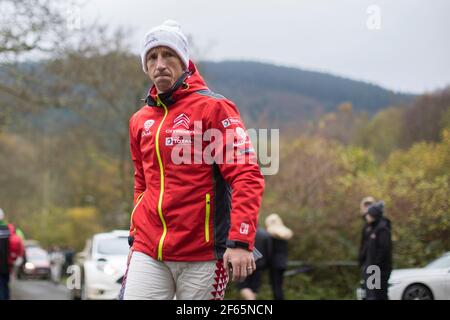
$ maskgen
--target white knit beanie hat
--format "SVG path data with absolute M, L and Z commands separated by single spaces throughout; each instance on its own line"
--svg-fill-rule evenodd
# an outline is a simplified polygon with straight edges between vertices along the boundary
M 187 70 L 189 65 L 189 51 L 187 38 L 181 30 L 179 23 L 173 20 L 167 20 L 161 25 L 153 28 L 145 34 L 141 52 L 141 57 L 143 70 L 146 74 L 148 72 L 146 62 L 146 55 L 152 48 L 160 46 L 167 46 L 177 53 L 184 65 L 184 69 Z

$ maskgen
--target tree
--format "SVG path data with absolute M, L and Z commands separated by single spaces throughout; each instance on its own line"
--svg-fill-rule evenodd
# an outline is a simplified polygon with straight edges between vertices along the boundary
M 30 89 L 42 86 L 41 79 L 37 75 L 37 70 L 27 63 L 23 63 L 24 59 L 32 59 L 48 57 L 63 47 L 63 43 L 71 38 L 67 25 L 64 8 L 55 1 L 47 0 L 0 0 L 0 11 L 1 15 L 0 26 L 0 96 L 2 103 L 0 111 L 0 130 L 10 118 L 12 113 L 19 111 L 33 111 L 45 105 L 54 104 L 42 91 Z
M 321 117 L 317 124 L 316 130 L 316 134 L 327 139 L 333 139 L 347 145 L 354 143 L 358 138 L 358 131 L 368 123 L 367 114 L 359 113 L 355 113 L 351 103 L 347 102 L 337 106 L 337 112 L 327 113 Z
M 66 108 L 80 116 L 80 121 L 86 124 L 89 128 L 89 138 L 101 152 L 111 156 L 117 166 L 116 175 L 114 186 L 120 191 L 116 209 L 109 213 L 109 224 L 114 225 L 122 223 L 127 219 L 132 206 L 133 167 L 129 153 L 129 135 L 128 126 L 130 117 L 143 103 L 148 87 L 148 81 L 141 68 L 138 57 L 130 53 L 125 42 L 126 32 L 118 29 L 110 38 L 106 29 L 99 29 L 89 35 L 90 40 L 81 42 L 80 46 L 67 51 L 64 55 L 50 62 L 47 68 L 47 72 L 58 80 L 54 82 L 54 90 L 65 96 Z
M 397 107 L 391 107 L 380 111 L 365 126 L 361 126 L 357 132 L 355 139 L 356 143 L 360 146 L 371 150 L 379 161 L 385 160 L 391 152 L 401 147 L 403 128 L 405 109 Z
M 53 51 L 62 38 L 66 21 L 61 6 L 57 6 L 55 1 L 45 0 L 0 0 L 0 10 L 2 17 L 0 24 L 0 56 L 2 60 L 10 58 L 16 58 L 23 54 L 38 51 Z
M 421 96 L 415 101 L 411 107 L 406 110 L 404 118 L 403 133 L 403 147 L 409 147 L 414 143 L 420 141 L 439 141 L 442 130 L 446 124 L 446 123 L 442 121 L 447 116 L 450 109 L 450 87 L 443 90 Z

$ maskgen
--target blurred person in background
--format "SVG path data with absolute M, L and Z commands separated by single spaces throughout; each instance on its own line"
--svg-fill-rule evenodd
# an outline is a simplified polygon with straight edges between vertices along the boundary
M 367 223 L 362 251 L 360 254 L 360 263 L 362 271 L 363 287 L 365 291 L 365 300 L 388 300 L 388 282 L 392 267 L 392 252 L 391 229 L 391 224 L 390 220 L 384 217 L 384 201 L 379 201 L 369 206 L 365 215 L 364 215 Z M 374 266 L 379 267 L 380 273 L 380 285 L 378 288 L 372 284 L 368 284 L 368 278 L 375 274 L 367 268 Z
M 242 282 L 238 282 L 236 286 L 242 298 L 246 300 L 257 300 L 257 294 L 261 286 L 263 272 L 268 268 L 270 260 L 272 253 L 272 239 L 269 233 L 265 229 L 260 226 L 258 226 L 255 239 L 255 248 L 259 250 L 263 257 L 256 261 L 256 270 Z
M 370 227 L 366 220 L 366 215 L 369 207 L 376 202 L 375 198 L 371 196 L 366 196 L 361 200 L 360 205 L 360 216 L 363 222 L 363 225 L 361 233 L 360 244 L 358 255 L 358 262 L 360 273 L 360 283 L 363 295 L 365 295 L 365 280 L 364 260 L 364 256 L 366 248 L 365 247 L 368 242 L 368 237 L 370 233 Z
M 283 281 L 285 272 L 287 268 L 288 258 L 288 241 L 292 238 L 294 232 L 285 226 L 280 216 L 276 213 L 272 213 L 266 218 L 265 222 L 267 231 L 272 238 L 272 253 L 270 257 L 269 268 L 270 276 L 270 280 L 272 288 L 273 296 L 275 300 L 284 300 Z
M 13 225 L 5 223 L 5 216 L 4 212 L 0 207 L 0 300 L 9 300 L 10 296 L 9 287 L 10 275 L 13 269 L 14 262 L 20 257 L 23 257 L 24 253 L 24 245 L 22 239 L 15 233 L 15 229 Z
M 257 222 L 264 186 L 264 179 L 256 160 L 256 154 L 236 106 L 230 100 L 209 90 L 198 69 L 189 58 L 189 46 L 187 38 L 176 21 L 169 20 L 151 30 L 145 35 L 141 52 L 142 68 L 153 84 L 148 93 L 145 105 L 131 117 L 129 126 L 131 154 L 135 169 L 134 202 L 135 206 L 131 214 L 129 243 L 131 247 L 127 271 L 124 277 L 120 297 L 127 299 L 187 299 L 223 299 L 230 274 L 233 281 L 242 281 L 256 269 L 253 251 Z M 198 131 L 203 138 L 203 133 L 214 132 L 214 155 L 211 163 L 200 158 L 200 163 L 176 162 L 172 151 L 181 145 L 187 145 L 182 154 L 192 152 L 194 134 Z M 209 145 L 205 141 L 195 153 L 203 157 Z M 218 134 L 225 139 L 217 139 Z
M 67 269 L 68 267 L 73 265 L 74 263 L 75 251 L 74 249 L 67 246 L 63 246 L 62 252 L 64 256 L 64 263 L 62 267 L 63 273 L 67 273 Z
M 53 246 L 50 252 L 49 251 L 50 260 L 51 280 L 56 284 L 58 284 L 61 280 L 62 275 L 63 271 L 63 267 L 65 263 L 65 256 L 64 254 L 58 246 Z
M 23 246 L 23 254 L 19 255 L 15 262 L 14 263 L 13 269 L 13 273 L 16 277 L 18 274 L 19 270 L 25 262 L 25 241 L 26 239 L 25 234 L 21 228 L 17 226 L 15 226 L 15 233 L 21 240 L 21 242 Z

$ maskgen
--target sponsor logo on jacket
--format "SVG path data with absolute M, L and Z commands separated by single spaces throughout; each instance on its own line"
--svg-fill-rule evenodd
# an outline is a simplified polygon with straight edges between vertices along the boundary
M 190 120 L 188 116 L 186 114 L 182 113 L 175 118 L 174 121 L 173 129 L 180 127 L 184 128 L 187 130 L 189 130 L 189 124 Z
M 234 142 L 234 146 L 241 146 L 247 143 L 248 139 L 248 136 L 244 129 L 241 127 L 236 127 L 235 130 L 236 136 L 235 134 L 236 141 Z
M 241 223 L 240 228 L 240 233 L 246 235 L 248 234 L 249 230 L 249 224 L 243 223 Z
M 226 128 L 233 124 L 240 124 L 240 122 L 238 118 L 227 118 L 221 121 L 221 122 L 224 128 Z
M 144 121 L 144 131 L 142 132 L 142 136 L 149 135 L 151 134 L 150 129 L 153 125 L 156 122 L 152 119 L 151 119 Z

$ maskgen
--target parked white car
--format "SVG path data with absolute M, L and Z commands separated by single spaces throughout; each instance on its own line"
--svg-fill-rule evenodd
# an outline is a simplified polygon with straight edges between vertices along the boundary
M 81 274 L 81 289 L 75 289 L 71 291 L 73 299 L 93 299 L 112 300 L 117 299 L 120 291 L 122 280 L 126 270 L 127 257 L 129 252 L 128 237 L 129 232 L 125 230 L 116 230 L 111 232 L 97 234 L 87 241 L 86 246 L 82 253 L 77 254 L 76 263 L 80 268 Z
M 450 252 L 445 253 L 445 254 L 433 261 L 423 268 L 413 269 L 400 269 L 392 271 L 389 281 L 389 289 L 388 291 L 389 299 L 394 300 L 450 300 Z

